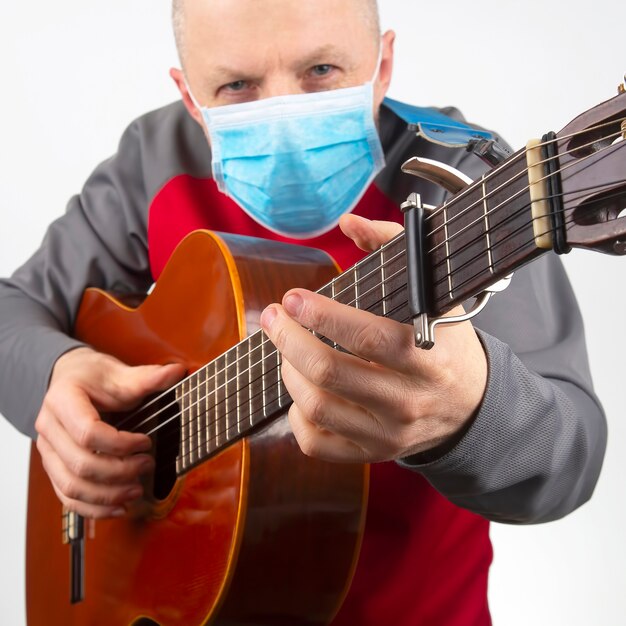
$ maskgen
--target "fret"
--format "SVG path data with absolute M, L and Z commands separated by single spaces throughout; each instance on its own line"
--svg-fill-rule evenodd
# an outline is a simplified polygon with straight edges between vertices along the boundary
M 486 240 L 486 244 L 488 261 L 489 270 L 493 275 L 494 271 L 493 260 L 491 248 L 491 244 L 489 220 L 489 212 L 488 208 L 486 187 L 484 181 L 484 175 L 482 179 L 483 206 L 484 234 Z
M 196 372 L 197 387 L 196 392 L 197 437 L 197 455 L 199 460 L 203 458 L 206 447 L 206 368 L 202 368 Z
M 250 347 L 248 359 L 249 367 L 249 379 L 250 383 L 249 387 L 250 403 L 250 426 L 254 426 L 263 420 L 263 395 L 264 391 L 263 382 L 263 367 L 262 363 L 263 357 L 263 349 L 261 345 L 264 335 L 260 332 L 256 332 L 247 340 Z
M 500 168 L 484 180 L 488 195 L 491 248 L 493 260 L 494 274 L 500 276 L 509 273 L 513 267 L 540 254 L 534 242 L 526 159 L 513 158 L 507 167 Z
M 216 405 L 216 360 L 209 363 L 205 368 L 205 411 L 206 417 L 205 422 L 206 442 L 205 451 L 207 455 L 217 449 L 216 414 L 215 403 Z
M 448 290 L 450 298 L 454 297 L 453 296 L 452 277 L 452 271 L 450 259 L 450 243 L 448 227 L 448 218 L 447 209 L 444 204 L 443 213 L 444 235 L 444 240 L 446 255 L 446 262 L 447 276 Z
M 450 285 L 454 276 L 454 283 L 455 289 L 459 289 L 467 281 L 472 281 L 477 276 L 491 273 L 488 253 L 490 249 L 485 246 L 485 238 L 483 209 L 488 200 L 483 190 L 484 182 L 465 190 L 459 198 L 449 202 L 447 211 L 448 253 L 447 265 L 449 274 L 448 279 Z M 456 294 L 450 289 L 448 296 L 452 300 Z
M 382 255 L 379 253 L 375 253 L 359 262 L 355 267 L 355 278 L 357 282 L 359 304 L 359 308 L 366 310 L 381 316 L 383 312 L 382 301 L 381 284 L 379 278 L 379 273 L 382 262 Z
M 249 353 L 249 346 L 246 340 L 236 346 L 236 431 L 238 435 L 243 433 L 249 421 L 250 402 L 249 399 L 249 373 L 247 356 Z
M 333 299 L 338 302 L 346 305 L 356 307 L 358 296 L 356 285 L 356 268 L 352 267 L 344 272 L 333 280 Z M 344 350 L 342 346 L 333 341 L 328 344 L 339 350 Z
M 534 248 L 530 217 L 530 201 L 525 160 L 512 157 L 508 162 L 497 168 L 453 198 L 441 208 L 435 210 L 427 217 L 428 261 L 432 269 L 432 314 L 441 314 L 466 299 L 475 295 L 525 261 L 539 254 Z
M 395 320 L 399 320 L 404 319 L 399 316 L 402 309 L 407 303 L 406 280 L 406 252 L 404 236 L 403 236 L 391 242 L 386 248 L 384 252 L 385 274 L 386 278 L 385 285 L 385 300 L 386 316 Z
M 276 397 L 278 406 L 281 407 L 283 406 L 282 397 L 286 392 L 282 378 L 281 372 L 282 358 L 280 352 L 276 349 Z
M 223 446 L 226 441 L 227 422 L 226 421 L 226 405 L 225 401 L 226 395 L 225 384 L 226 380 L 225 363 L 225 355 L 222 355 L 215 360 L 216 373 L 215 378 L 215 390 L 214 394 L 215 398 L 214 410 L 215 436 L 215 444 L 216 448 Z
M 261 386 L 262 410 L 263 418 L 267 418 L 269 414 L 267 409 L 268 405 L 268 389 L 266 371 L 267 355 L 268 349 L 270 350 L 274 349 L 274 347 L 267 337 L 266 333 L 261 333 L 262 338 L 261 341 Z
M 188 457 L 190 464 L 194 464 L 199 459 L 199 426 L 198 403 L 198 387 L 199 381 L 196 373 L 189 378 L 189 394 L 188 398 L 189 406 L 189 448 Z
M 386 266 L 388 262 L 388 246 L 383 246 L 380 251 L 380 271 L 381 293 L 382 315 L 387 317 L 388 313 L 388 305 L 387 301 L 388 295 L 388 289 L 386 273 Z
M 230 349 L 224 354 L 225 360 L 225 413 L 226 429 L 225 433 L 227 442 L 237 437 L 237 381 L 236 373 L 237 375 L 236 350 Z
M 334 299 L 338 302 L 352 306 L 354 306 L 356 298 L 355 283 L 356 278 L 355 273 L 355 268 L 352 267 L 334 279 Z
M 184 379 L 176 388 L 176 397 L 180 410 L 180 434 L 181 440 L 180 451 L 176 463 L 178 472 L 185 470 L 188 466 L 189 440 L 188 396 L 189 383 L 188 379 Z
M 273 344 L 269 340 L 265 346 L 264 371 L 264 415 L 269 418 L 276 413 L 280 408 L 279 398 L 280 382 L 279 370 L 280 360 L 280 355 Z
M 338 296 L 337 293 L 338 292 L 336 283 L 336 279 L 333 279 L 330 284 L 331 293 L 330 296 L 332 300 L 336 301 Z M 336 341 L 332 341 L 332 347 L 337 350 L 338 346 L 338 345 Z

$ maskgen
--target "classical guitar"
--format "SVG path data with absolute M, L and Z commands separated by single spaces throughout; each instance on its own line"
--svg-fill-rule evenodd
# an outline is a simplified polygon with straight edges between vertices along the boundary
M 358 558 L 368 491 L 368 466 L 329 464 L 302 456 L 289 430 L 284 414 L 291 401 L 280 380 L 280 356 L 257 325 L 261 309 L 293 286 L 312 288 L 335 300 L 404 322 L 415 316 L 407 283 L 407 235 L 403 233 L 341 275 L 325 253 L 294 246 L 198 230 L 180 244 L 151 294 L 140 303 L 90 289 L 85 293 L 75 327 L 76 337 L 131 364 L 182 361 L 191 373 L 186 379 L 126 415 L 104 416 L 119 427 L 153 436 L 157 470 L 147 486 L 147 496 L 123 518 L 93 522 L 63 510 L 49 483 L 36 448 L 31 453 L 27 546 L 27 612 L 30 626 L 107 625 L 315 625 L 328 623 L 342 603 Z M 552 249 L 562 254 L 575 245 L 614 254 L 626 254 L 626 93 L 622 93 L 576 118 L 560 132 L 532 142 L 422 217 L 421 259 L 427 318 L 433 320 L 457 304 L 484 292 L 515 269 Z M 413 158 L 404 168 L 454 189 L 461 177 L 444 166 Z

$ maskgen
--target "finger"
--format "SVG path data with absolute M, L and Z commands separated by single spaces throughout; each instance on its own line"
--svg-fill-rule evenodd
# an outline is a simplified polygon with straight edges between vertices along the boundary
M 312 436 L 315 432 L 312 428 L 333 433 L 355 445 L 351 446 L 341 445 L 340 449 L 335 449 L 334 455 L 341 453 L 347 455 L 344 461 L 382 461 L 393 457 L 395 449 L 389 442 L 389 437 L 385 426 L 371 412 L 356 404 L 314 386 L 287 361 L 283 360 L 281 369 L 284 383 L 294 402 L 295 407 L 290 418 L 294 432 L 303 451 L 310 456 L 316 456 L 315 451 L 308 447 L 314 443 Z
M 398 386 L 397 373 L 354 356 L 338 351 L 323 343 L 285 313 L 280 305 L 272 305 L 262 313 L 261 322 L 267 334 L 286 360 L 315 386 L 341 396 L 361 406 L 366 406 L 373 412 L 381 411 L 388 412 L 388 407 L 394 403 L 394 393 Z
M 46 411 L 52 414 L 78 446 L 87 450 L 100 452 L 110 456 L 123 457 L 150 450 L 152 443 L 149 437 L 143 434 L 119 431 L 112 426 L 102 421 L 99 414 L 85 391 L 78 387 L 65 385 L 61 388 L 51 388 L 44 400 Z M 37 424 L 41 432 L 49 437 L 54 438 L 54 434 L 50 432 L 51 421 L 42 421 Z
M 84 480 L 107 484 L 129 485 L 138 481 L 140 476 L 150 474 L 154 469 L 154 459 L 148 454 L 138 454 L 122 458 L 103 454 L 96 454 L 77 445 L 54 416 L 42 416 L 42 418 L 52 421 L 50 427 L 44 429 L 46 439 L 72 474 Z
M 331 462 L 345 462 L 360 463 L 367 462 L 366 454 L 355 443 L 332 432 L 321 430 L 302 417 L 297 406 L 293 404 L 288 414 L 291 429 L 302 452 L 309 457 Z
M 124 507 L 112 507 L 93 505 L 70 499 L 62 495 L 54 485 L 52 485 L 58 499 L 68 511 L 74 512 L 85 518 L 92 519 L 104 519 L 121 517 L 125 516 L 127 512 Z
M 401 225 L 394 222 L 380 221 L 369 220 L 363 217 L 351 213 L 345 215 L 340 218 L 339 225 L 343 233 L 352 240 L 361 249 L 369 252 L 377 249 L 399 234 L 404 229 Z
M 72 474 L 61 460 L 45 437 L 40 435 L 37 440 L 37 447 L 41 455 L 44 467 L 54 487 L 63 502 L 70 501 L 114 509 L 118 508 L 125 503 L 139 498 L 143 493 L 143 489 L 140 483 L 128 485 L 106 485 L 89 482 Z
M 283 299 L 283 305 L 287 313 L 298 323 L 334 341 L 352 354 L 387 367 L 402 370 L 405 363 L 413 364 L 416 350 L 414 346 L 413 331 L 410 326 L 343 304 L 307 290 L 296 289 L 288 292 Z
M 180 364 L 135 366 L 131 367 L 119 362 L 114 362 L 112 373 L 102 380 L 102 388 L 92 389 L 94 398 L 101 409 L 109 411 L 119 411 L 128 410 L 138 405 L 146 396 L 161 391 L 167 390 L 182 378 L 186 372 L 185 368 Z

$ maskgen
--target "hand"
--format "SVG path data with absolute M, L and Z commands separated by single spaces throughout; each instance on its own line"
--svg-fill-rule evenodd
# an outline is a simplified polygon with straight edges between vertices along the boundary
M 370 462 L 396 459 L 444 445 L 464 431 L 479 408 L 486 387 L 487 363 L 482 345 L 470 323 L 453 324 L 438 328 L 436 346 L 428 352 L 414 347 L 413 327 L 344 305 L 303 289 L 293 289 L 284 296 L 282 305 L 272 304 L 262 313 L 261 324 L 282 355 L 282 378 L 294 402 L 289 411 L 290 425 L 304 454 L 331 461 Z M 402 229 L 396 224 L 370 221 L 348 214 L 340 222 L 343 231 L 363 249 L 374 250 Z M 318 340 L 307 328 L 319 333 L 343 346 L 351 355 L 335 350 Z M 461 306 L 450 314 L 462 314 Z
M 48 389 L 35 425 L 38 434 L 37 447 L 56 494 L 67 508 L 86 517 L 98 518 L 123 515 L 125 511 L 123 504 L 141 497 L 143 491 L 139 477 L 154 470 L 154 462 L 150 455 L 151 441 L 147 435 L 119 431 L 102 420 L 98 411 L 117 411 L 128 410 L 135 406 L 148 394 L 167 389 L 184 375 L 184 368 L 180 365 L 130 367 L 110 356 L 96 352 L 89 348 L 77 348 L 61 356 L 55 364 Z

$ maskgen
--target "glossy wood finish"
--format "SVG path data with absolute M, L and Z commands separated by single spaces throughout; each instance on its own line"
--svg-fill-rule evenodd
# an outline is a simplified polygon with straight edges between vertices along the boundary
M 126 518 L 86 523 L 85 601 L 70 606 L 69 547 L 61 542 L 61 507 L 50 486 L 36 449 L 32 449 L 27 537 L 27 605 L 29 626 L 151 624 L 195 626 L 201 624 L 321 624 L 329 622 L 340 604 L 354 569 L 363 528 L 367 483 L 367 467 L 315 462 L 301 454 L 282 416 L 255 435 L 230 445 L 225 451 L 196 466 L 177 481 L 170 495 L 162 501 L 146 500 Z M 248 328 L 255 328 L 261 308 L 294 285 L 317 288 L 337 272 L 333 263 L 322 253 L 265 242 L 198 231 L 182 241 L 151 295 L 136 309 L 128 308 L 98 290 L 86 294 L 76 327 L 78 337 L 133 364 L 180 361 L 193 371 L 240 340 Z M 286 261 L 294 251 L 295 262 Z
M 626 93 L 621 94 L 593 108 L 576 118 L 557 134 L 560 166 L 562 170 L 563 204 L 566 222 L 566 237 L 568 245 L 596 250 L 607 254 L 626 254 L 626 216 L 620 216 L 626 206 Z

